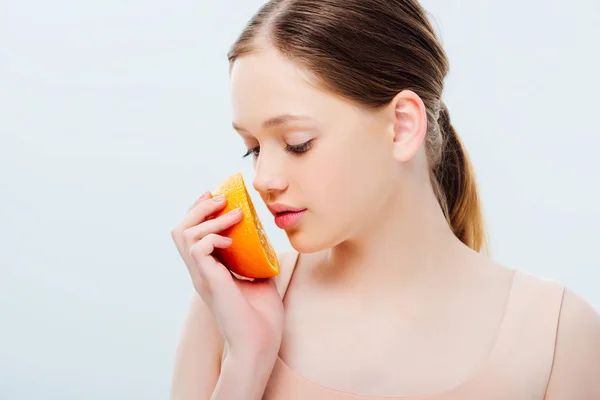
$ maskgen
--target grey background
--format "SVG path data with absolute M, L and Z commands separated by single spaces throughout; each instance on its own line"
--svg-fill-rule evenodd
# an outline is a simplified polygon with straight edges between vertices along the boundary
M 0 399 L 167 399 L 175 347 L 192 288 L 186 270 L 171 241 L 170 231 L 198 195 L 214 187 L 226 176 L 239 170 L 252 179 L 251 160 L 241 160 L 244 147 L 231 128 L 226 50 L 261 1 L 135 0 L 76 1 L 2 0 L 0 10 Z M 432 14 L 452 64 L 444 100 L 475 164 L 492 241 L 493 257 L 506 265 L 563 282 L 600 308 L 598 245 L 600 234 L 598 149 L 600 145 L 598 113 L 600 86 L 600 4 L 597 0 L 502 2 L 431 0 L 422 2 Z M 256 206 L 275 245 L 281 250 L 289 246 L 284 234 L 275 227 L 265 207 L 253 191 Z

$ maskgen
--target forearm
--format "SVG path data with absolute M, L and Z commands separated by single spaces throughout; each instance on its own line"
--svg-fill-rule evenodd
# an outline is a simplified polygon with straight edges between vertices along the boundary
M 255 361 L 230 357 L 226 357 L 222 365 L 221 372 L 211 400 L 261 400 L 275 363 L 275 358 L 263 359 L 259 361 Z

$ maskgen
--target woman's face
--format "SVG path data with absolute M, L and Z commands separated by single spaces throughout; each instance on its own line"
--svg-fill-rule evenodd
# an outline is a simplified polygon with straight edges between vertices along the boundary
M 299 251 L 308 253 L 322 250 L 340 243 L 361 230 L 392 201 L 399 186 L 398 162 L 393 157 L 393 135 L 389 119 L 380 112 L 360 109 L 350 102 L 310 84 L 309 77 L 294 64 L 284 59 L 274 49 L 266 48 L 258 52 L 243 56 L 235 61 L 231 73 L 231 89 L 233 123 L 254 160 L 255 176 L 252 183 L 268 207 L 276 203 L 306 210 L 295 225 L 285 230 L 291 243 Z

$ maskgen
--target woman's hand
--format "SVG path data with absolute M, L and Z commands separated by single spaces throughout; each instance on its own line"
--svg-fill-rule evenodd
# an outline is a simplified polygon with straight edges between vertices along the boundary
M 226 356 L 251 362 L 259 361 L 272 364 L 277 356 L 281 341 L 283 326 L 283 306 L 281 298 L 272 279 L 248 280 L 239 280 L 218 260 L 212 254 L 215 248 L 228 248 L 233 241 L 219 233 L 241 221 L 242 214 L 236 210 L 213 219 L 209 218 L 225 207 L 227 200 L 223 197 L 212 197 L 208 191 L 192 205 L 183 219 L 172 231 L 172 236 L 179 253 L 186 265 L 195 289 L 210 309 L 225 342 Z

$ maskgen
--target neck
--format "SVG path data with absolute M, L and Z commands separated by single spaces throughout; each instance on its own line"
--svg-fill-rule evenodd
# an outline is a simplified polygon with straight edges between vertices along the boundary
M 394 292 L 422 291 L 424 286 L 434 284 L 442 285 L 459 271 L 461 260 L 469 249 L 454 235 L 446 220 L 428 181 L 426 184 L 416 185 L 412 190 L 390 196 L 373 216 L 371 225 L 361 227 L 359 231 L 349 239 L 328 250 L 326 260 L 328 276 L 349 290 L 370 296 L 374 294 L 384 295 Z

